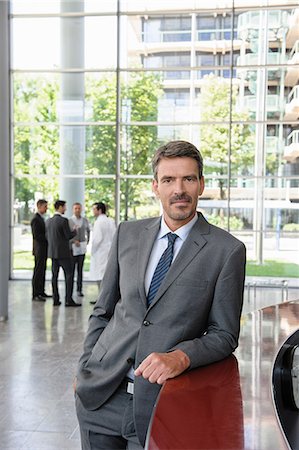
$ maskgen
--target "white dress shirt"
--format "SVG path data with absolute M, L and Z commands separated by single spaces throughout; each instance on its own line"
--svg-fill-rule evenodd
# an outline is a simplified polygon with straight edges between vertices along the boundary
M 150 256 L 145 274 L 144 286 L 146 295 L 148 294 L 149 289 L 155 270 L 162 255 L 164 251 L 168 247 L 168 242 L 167 233 L 174 233 L 166 224 L 163 216 L 162 215 L 160 229 L 153 246 L 153 248 Z M 173 253 L 173 257 L 172 262 L 174 261 L 178 254 L 191 229 L 199 217 L 196 214 L 190 221 L 181 227 L 176 230 L 175 233 L 178 237 L 176 239 L 174 243 Z M 134 380 L 134 370 L 132 366 L 127 373 L 127 378 Z
M 191 229 L 199 217 L 195 213 L 195 216 L 186 224 L 179 228 L 174 232 L 170 230 L 166 224 L 163 216 L 162 215 L 160 229 L 153 246 L 146 271 L 145 278 L 145 291 L 147 296 L 152 278 L 157 265 L 163 253 L 168 245 L 168 239 L 166 235 L 170 232 L 175 234 L 179 237 L 175 240 L 174 247 L 173 262 L 177 256 Z
M 145 278 L 145 292 L 147 296 L 152 278 L 157 265 L 163 253 L 168 245 L 168 239 L 166 235 L 170 232 L 173 233 L 166 224 L 163 216 L 162 215 L 160 229 L 157 236 L 152 249 L 146 271 Z M 184 242 L 187 238 L 190 231 L 193 226 L 198 219 L 198 215 L 197 214 L 186 224 L 181 227 L 174 232 L 179 237 L 175 240 L 174 247 L 174 253 L 172 262 L 174 261 L 178 254 Z M 127 378 L 134 380 L 134 370 L 132 366 L 127 373 Z

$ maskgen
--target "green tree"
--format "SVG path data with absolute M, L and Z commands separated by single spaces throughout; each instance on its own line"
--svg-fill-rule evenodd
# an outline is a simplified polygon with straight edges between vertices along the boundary
M 22 219 L 27 221 L 31 218 L 29 205 L 34 202 L 34 193 L 38 192 L 48 199 L 53 199 L 58 195 L 59 165 L 59 126 L 48 124 L 48 122 L 57 123 L 57 101 L 59 97 L 59 80 L 57 76 L 50 79 L 39 77 L 26 77 L 16 75 L 14 81 L 14 117 L 17 124 L 14 130 L 14 153 L 15 197 L 19 204 L 24 205 Z M 85 173 L 97 178 L 86 178 L 86 202 L 88 206 L 100 199 L 108 203 L 112 212 L 114 205 L 114 180 L 101 178 L 101 174 L 114 176 L 116 165 L 116 76 L 106 76 L 99 79 L 86 75 L 86 120 L 96 124 L 86 127 L 86 156 Z M 121 122 L 121 169 L 123 174 L 130 175 L 149 174 L 149 166 L 152 154 L 157 145 L 157 126 L 131 126 L 128 122 L 157 121 L 158 99 L 162 91 L 160 79 L 155 74 L 130 74 L 127 79 L 121 83 Z M 122 203 L 124 207 L 122 218 L 127 219 L 134 206 L 143 202 L 140 191 L 143 187 L 142 183 L 127 179 L 122 185 Z M 33 122 L 34 126 L 26 125 Z
M 59 161 L 59 154 L 58 129 L 54 126 L 48 127 L 44 122 L 54 122 L 57 120 L 56 113 L 56 106 L 59 89 L 57 80 L 51 81 L 39 77 L 31 78 L 15 75 L 14 82 L 14 123 L 22 123 L 14 127 L 14 150 L 15 198 L 23 207 L 22 221 L 28 222 L 30 218 L 30 204 L 34 203 L 34 194 L 37 190 L 46 197 L 54 190 L 57 192 L 58 184 L 56 178 L 47 178 L 37 177 L 40 175 L 53 175 L 58 173 Z M 36 126 L 30 126 L 26 123 L 36 123 Z
M 157 145 L 157 126 L 139 126 L 130 125 L 130 122 L 146 122 L 157 121 L 158 113 L 158 99 L 162 91 L 162 85 L 160 79 L 154 74 L 134 73 L 129 75 L 127 80 L 121 82 L 121 104 L 120 119 L 122 124 L 120 132 L 121 152 L 121 170 L 124 175 L 141 175 L 150 173 L 150 163 L 153 152 Z M 87 135 L 87 148 L 86 165 L 88 174 L 99 175 L 100 173 L 109 174 L 115 174 L 116 153 L 115 136 L 116 131 L 114 125 L 116 114 L 116 78 L 112 76 L 96 80 L 92 78 L 87 81 L 86 99 L 92 112 L 92 121 L 104 123 L 98 126 L 91 127 Z M 126 178 L 121 187 L 121 199 L 123 207 L 120 218 L 127 220 L 130 215 L 130 209 L 134 213 L 135 207 L 143 201 L 140 191 L 142 184 L 137 180 Z M 101 180 L 101 198 L 109 203 L 111 207 L 114 203 L 114 191 L 104 189 L 105 183 Z M 94 189 L 94 184 L 92 180 L 86 180 L 87 194 L 93 197 Z
M 220 199 L 225 199 L 224 179 L 220 177 L 227 174 L 228 168 L 229 146 L 229 139 L 231 144 L 230 159 L 232 173 L 237 175 L 248 174 L 248 167 L 253 167 L 254 143 L 253 135 L 249 125 L 234 122 L 243 121 L 248 119 L 247 115 L 236 111 L 236 106 L 238 94 L 238 88 L 234 83 L 231 87 L 230 81 L 224 78 L 217 77 L 212 74 L 205 77 L 201 90 L 201 122 L 210 122 L 201 126 L 201 149 L 206 165 L 205 173 L 216 173 L 219 177 Z M 231 117 L 232 121 L 231 128 L 229 128 L 230 108 L 232 108 Z

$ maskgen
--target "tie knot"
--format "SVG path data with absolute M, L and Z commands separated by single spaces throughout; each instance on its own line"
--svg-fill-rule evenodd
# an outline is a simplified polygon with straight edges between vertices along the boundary
M 173 233 L 169 232 L 167 235 L 168 240 L 168 244 L 174 244 L 175 241 L 178 236 L 179 235 L 177 235 Z

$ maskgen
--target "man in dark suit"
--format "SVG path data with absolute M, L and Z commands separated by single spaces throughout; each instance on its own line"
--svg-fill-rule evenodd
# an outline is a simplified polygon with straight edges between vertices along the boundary
M 196 212 L 198 200 L 204 189 L 203 164 L 201 155 L 194 145 L 184 141 L 173 141 L 159 148 L 153 159 L 154 180 L 152 184 L 153 190 L 163 207 L 163 217 L 121 223 L 115 235 L 97 303 L 91 316 L 75 382 L 77 414 L 80 426 L 82 448 L 112 449 L 139 448 L 144 445 L 148 426 L 155 401 L 164 381 L 177 376 L 186 370 L 212 363 L 228 356 L 234 351 L 238 344 L 245 275 L 245 245 L 225 231 L 208 223 L 200 212 Z
M 46 298 L 51 296 L 45 293 L 45 279 L 47 256 L 48 243 L 46 237 L 46 233 L 44 215 L 47 211 L 48 204 L 46 200 L 41 199 L 37 201 L 37 211 L 33 218 L 31 222 L 31 226 L 33 238 L 33 244 L 34 266 L 32 281 L 32 300 L 44 302 Z
M 65 278 L 65 306 L 70 307 L 74 307 L 81 306 L 81 304 L 75 303 L 72 298 L 73 286 L 73 275 L 72 256 L 71 252 L 70 241 L 76 234 L 76 229 L 72 230 L 70 229 L 68 219 L 63 216 L 66 210 L 66 202 L 62 200 L 57 200 L 54 205 L 55 211 L 54 215 L 46 221 L 46 228 L 48 243 L 48 255 L 52 260 L 52 283 L 54 306 L 59 306 L 61 303 L 59 299 L 58 282 L 59 269 L 62 267 Z

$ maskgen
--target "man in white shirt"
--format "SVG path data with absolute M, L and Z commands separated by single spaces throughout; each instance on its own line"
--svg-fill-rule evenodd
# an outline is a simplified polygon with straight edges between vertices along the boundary
M 96 219 L 92 231 L 91 250 L 91 254 L 89 278 L 97 282 L 99 293 L 101 284 L 106 267 L 108 257 L 114 234 L 116 229 L 114 221 L 106 215 L 106 205 L 102 202 L 97 202 L 92 205 L 93 214 Z M 90 304 L 95 304 L 97 301 L 91 301 Z
M 83 297 L 84 295 L 82 290 L 83 278 L 83 269 L 86 251 L 90 236 L 90 228 L 88 220 L 82 216 L 82 204 L 76 201 L 73 205 L 73 214 L 69 220 L 71 230 L 76 229 L 76 234 L 71 241 L 72 248 L 73 270 L 73 275 L 74 277 L 77 268 L 76 280 L 77 288 L 77 297 Z

